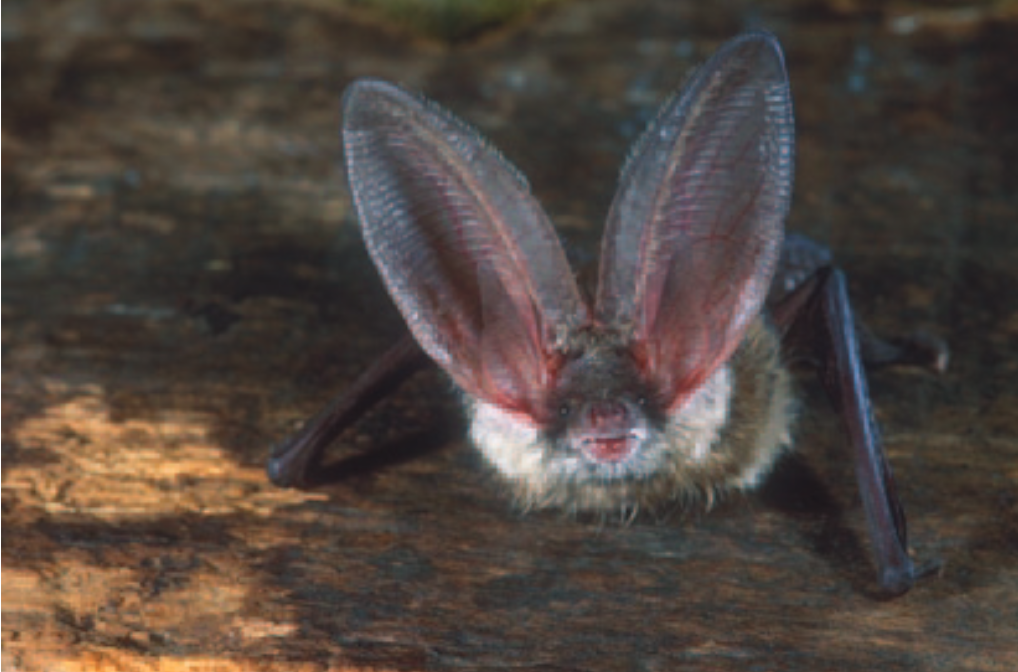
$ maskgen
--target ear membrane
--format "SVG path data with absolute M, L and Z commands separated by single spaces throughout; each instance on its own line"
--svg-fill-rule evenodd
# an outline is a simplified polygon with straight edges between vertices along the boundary
M 582 300 L 557 237 L 523 177 L 469 127 L 441 109 L 394 86 L 378 80 L 360 80 L 351 85 L 344 98 L 343 140 L 349 180 L 366 245 L 389 291 L 421 347 L 468 393 L 511 408 L 531 411 L 544 392 L 548 366 L 564 334 L 589 321 L 589 311 Z
M 681 405 L 734 351 L 761 310 L 776 267 L 792 191 L 794 138 L 791 98 L 782 52 L 774 36 L 753 32 L 730 41 L 695 73 L 685 91 L 664 106 L 639 140 L 625 168 L 606 225 L 597 300 L 598 320 L 632 336 L 633 347 L 672 406 Z

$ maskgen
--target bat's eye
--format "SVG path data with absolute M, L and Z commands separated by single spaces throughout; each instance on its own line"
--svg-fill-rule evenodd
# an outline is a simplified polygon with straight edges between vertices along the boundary
M 558 409 L 559 416 L 563 418 L 568 417 L 571 412 L 571 409 L 569 405 L 565 403 L 561 403 Z

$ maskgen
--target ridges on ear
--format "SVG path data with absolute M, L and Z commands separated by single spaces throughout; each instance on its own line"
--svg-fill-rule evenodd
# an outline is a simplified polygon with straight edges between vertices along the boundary
M 726 44 L 692 78 L 684 91 L 665 105 L 638 142 L 623 171 L 606 227 L 597 300 L 598 320 L 630 335 L 634 352 L 668 404 L 679 407 L 730 356 L 761 309 L 776 266 L 791 196 L 794 135 L 790 92 L 782 53 L 776 39 L 767 33 L 749 33 Z
M 440 108 L 379 80 L 359 80 L 351 85 L 344 96 L 343 138 L 348 176 L 366 245 L 389 291 L 421 346 L 466 392 L 511 409 L 529 412 L 540 407 L 556 355 L 567 334 L 589 320 L 589 311 L 582 300 L 554 231 L 522 176 L 470 128 Z

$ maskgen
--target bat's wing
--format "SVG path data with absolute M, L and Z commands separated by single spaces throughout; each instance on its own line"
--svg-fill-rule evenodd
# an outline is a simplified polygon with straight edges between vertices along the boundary
M 792 187 L 794 136 L 791 99 L 783 55 L 774 36 L 753 32 L 728 42 L 693 77 L 685 90 L 665 106 L 638 142 L 620 180 L 620 187 L 609 214 L 603 246 L 597 304 L 598 320 L 631 334 L 635 354 L 670 406 L 680 405 L 733 352 L 763 305 L 779 256 Z
M 791 292 L 800 286 L 816 272 L 821 269 L 832 265 L 833 261 L 830 249 L 801 234 L 789 233 L 785 237 L 781 250 L 778 265 L 769 292 L 767 301 L 770 305 L 774 305 Z
M 390 84 L 376 80 L 359 80 L 349 87 L 344 98 L 343 141 L 350 184 L 367 248 L 419 345 L 468 393 L 517 411 L 536 413 L 541 407 L 541 394 L 549 382 L 556 352 L 567 333 L 588 321 L 588 313 L 551 225 L 529 190 L 525 179 L 469 127 L 441 109 Z
M 823 384 L 835 408 L 843 420 L 852 448 L 859 490 L 865 511 L 881 587 L 889 594 L 901 594 L 911 588 L 918 574 L 907 552 L 907 529 L 905 515 L 896 492 L 893 475 L 883 448 L 878 427 L 873 417 L 865 372 L 843 273 L 826 265 L 799 284 L 776 303 L 772 311 L 774 322 L 783 335 L 783 344 L 794 352 L 804 354 L 817 363 Z
M 299 431 L 274 447 L 266 466 L 267 473 L 272 482 L 282 487 L 304 487 L 315 485 L 315 473 L 319 466 L 323 450 L 347 427 L 355 422 L 374 405 L 397 388 L 404 381 L 430 362 L 413 338 L 408 333 L 368 367 L 349 388 L 345 389 L 320 412 L 305 422 Z
M 948 346 L 943 340 L 925 331 L 919 330 L 908 335 L 887 339 L 878 336 L 857 318 L 855 322 L 856 334 L 860 353 L 867 371 L 890 366 L 913 366 L 927 369 L 936 373 L 943 373 L 947 369 L 950 357 Z M 767 301 L 769 307 L 779 305 L 785 297 L 811 278 L 815 273 L 833 264 L 832 254 L 829 249 L 805 236 L 793 233 L 786 236 Z M 800 356 L 813 354 L 799 352 Z

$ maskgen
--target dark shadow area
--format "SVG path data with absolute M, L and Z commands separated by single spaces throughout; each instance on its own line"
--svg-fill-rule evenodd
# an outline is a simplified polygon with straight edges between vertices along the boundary
M 815 517 L 820 516 L 839 517 L 843 514 L 841 508 L 817 473 L 802 455 L 791 452 L 779 461 L 766 481 L 758 491 L 759 498 L 765 505 L 792 517 Z
M 875 588 L 873 563 L 857 535 L 845 522 L 843 509 L 816 472 L 800 454 L 792 453 L 783 458 L 758 492 L 759 499 L 768 507 L 777 510 L 795 520 L 798 531 L 817 555 L 821 557 L 842 576 L 853 584 L 854 590 L 876 599 L 881 595 Z
M 397 439 L 371 448 L 365 452 L 329 461 L 323 461 L 308 470 L 306 488 L 314 488 L 337 484 L 359 477 L 369 476 L 404 463 L 434 454 L 463 434 L 464 425 L 453 418 L 442 418 L 440 423 L 433 428 L 408 434 Z

